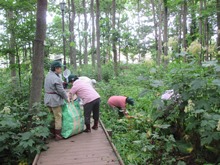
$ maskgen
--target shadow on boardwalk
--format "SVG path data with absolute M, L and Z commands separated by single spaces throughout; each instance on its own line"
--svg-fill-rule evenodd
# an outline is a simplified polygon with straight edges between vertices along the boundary
M 91 133 L 82 133 L 74 136 L 68 139 L 63 140 L 59 141 L 51 141 L 48 145 L 49 149 L 47 151 L 43 151 L 35 161 L 32 165 L 79 165 L 77 164 L 84 165 L 121 165 L 124 163 L 120 163 L 120 158 L 118 159 L 117 155 L 114 151 L 104 131 L 105 131 L 100 125 L 98 130 L 94 130 L 93 129 Z

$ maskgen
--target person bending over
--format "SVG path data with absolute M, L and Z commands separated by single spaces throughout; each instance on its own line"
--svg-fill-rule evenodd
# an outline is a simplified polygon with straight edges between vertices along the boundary
M 84 116 L 86 128 L 84 131 L 85 132 L 91 132 L 90 123 L 91 112 L 93 112 L 94 126 L 93 124 L 92 129 L 97 130 L 98 128 L 99 114 L 100 100 L 100 96 L 93 87 L 84 81 L 79 79 L 78 77 L 74 75 L 70 75 L 68 78 L 69 83 L 72 83 L 72 87 L 69 92 L 70 94 L 69 98 L 70 97 L 75 94 L 80 98 L 83 100 Z
M 117 108 L 118 110 L 119 117 L 129 116 L 128 115 L 128 113 L 126 109 L 126 104 L 132 105 L 133 107 L 134 103 L 134 100 L 132 98 L 124 96 L 111 96 L 108 100 L 108 102 L 107 102 L 109 106 L 113 108 Z

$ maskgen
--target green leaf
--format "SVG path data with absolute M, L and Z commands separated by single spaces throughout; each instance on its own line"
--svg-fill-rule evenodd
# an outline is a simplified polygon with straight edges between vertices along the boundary
M 177 57 L 181 57 L 179 56 L 184 57 L 189 53 L 186 52 L 182 52 L 180 53 L 176 53 L 175 56 Z
M 159 87 L 164 86 L 164 84 L 162 80 L 153 80 L 151 84 L 150 85 L 154 87 Z
M 35 142 L 31 139 L 30 138 L 27 142 L 27 145 L 31 147 L 33 146 L 34 143 L 35 145 Z
M 7 120 L 4 120 L 0 122 L 0 125 L 2 125 L 2 127 L 8 127 L 14 129 L 12 128 L 16 128 L 20 126 L 20 123 L 16 121 L 14 120 L 16 119 L 11 118 L 7 118 Z
M 187 164 L 183 161 L 178 161 L 177 165 L 185 165 Z
M 215 66 L 217 63 L 217 61 L 204 61 L 206 62 L 202 62 L 202 66 L 205 67 Z
M 152 151 L 153 148 L 154 150 L 155 146 L 153 145 L 146 145 L 145 148 L 146 146 L 147 150 Z
M 154 127 L 157 128 L 166 129 L 170 127 L 170 125 L 166 124 L 161 125 L 157 124 L 155 124 Z
M 153 74 L 157 72 L 157 69 L 155 68 L 151 68 L 150 70 L 150 74 L 151 73 Z
M 31 132 L 27 132 L 19 134 L 21 135 L 21 139 L 23 140 L 27 140 L 31 138 L 32 134 Z
M 212 136 L 209 136 L 201 138 L 201 144 L 202 146 L 208 144 L 210 144 L 211 143 L 213 139 Z
M 70 47 L 75 47 L 76 46 L 75 42 L 70 42 Z
M 3 133 L 5 134 L 1 134 L 0 138 L 0 142 L 1 142 L 9 138 L 10 137 L 8 133 Z
M 216 79 L 212 81 L 213 85 L 215 85 L 220 86 L 220 79 Z
M 220 66 L 218 65 L 217 64 L 214 68 L 216 72 L 220 72 Z
M 198 114 L 205 112 L 206 111 L 202 109 L 198 109 L 198 110 L 193 111 L 193 113 Z
M 133 141 L 133 143 L 138 144 L 139 144 L 143 141 L 139 140 L 136 140 L 138 141 Z
M 191 88 L 192 90 L 196 90 L 202 88 L 204 85 L 205 87 L 206 81 L 201 79 L 197 79 L 191 82 Z

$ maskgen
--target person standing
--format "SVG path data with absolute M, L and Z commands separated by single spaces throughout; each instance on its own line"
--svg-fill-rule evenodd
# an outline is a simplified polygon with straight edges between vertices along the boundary
M 94 126 L 93 124 L 92 129 L 97 130 L 98 128 L 100 102 L 100 96 L 96 91 L 91 85 L 84 81 L 79 79 L 78 77 L 74 75 L 70 75 L 68 78 L 69 83 L 73 83 L 71 84 L 73 85 L 69 92 L 71 96 L 72 95 L 76 94 L 79 98 L 81 98 L 83 102 L 84 113 L 84 116 L 86 128 L 84 131 L 85 132 L 91 132 L 90 122 L 91 112 L 93 112 Z M 69 97 L 71 97 L 70 95 Z
M 128 112 L 126 110 L 126 105 L 127 103 L 133 106 L 134 104 L 134 100 L 132 98 L 124 96 L 111 96 L 108 100 L 108 102 L 107 102 L 110 107 L 114 108 L 118 108 L 118 111 L 119 117 L 127 116 L 128 114 Z
M 55 138 L 56 140 L 60 140 L 63 139 L 61 135 L 62 123 L 62 110 L 61 106 L 64 104 L 64 100 L 67 100 L 65 101 L 69 102 L 69 100 L 66 92 L 63 87 L 63 83 L 60 77 L 58 76 L 61 74 L 62 70 L 62 64 L 58 61 L 53 61 L 51 64 L 51 69 L 47 75 L 46 74 L 44 86 L 45 92 L 44 101 L 45 105 L 49 108 L 50 112 L 52 112 L 54 116 L 55 128 Z

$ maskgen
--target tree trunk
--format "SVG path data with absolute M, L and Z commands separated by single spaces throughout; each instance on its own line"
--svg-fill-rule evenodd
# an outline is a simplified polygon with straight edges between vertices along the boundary
M 220 51 L 220 0 L 216 0 L 216 4 L 217 18 L 217 50 Z M 218 61 L 220 64 L 220 55 L 218 52 Z
M 88 62 L 88 53 L 87 48 L 88 44 L 87 29 L 88 25 L 87 20 L 87 16 L 86 5 L 85 0 L 83 0 L 84 15 L 84 64 L 86 64 L 87 66 Z
M 155 46 L 157 54 L 156 55 L 156 59 L 158 66 L 160 63 L 160 59 L 159 55 L 160 57 L 158 46 L 158 24 L 156 20 L 156 16 L 155 7 L 154 0 L 151 0 L 152 8 L 153 16 L 154 26 L 155 40 Z
M 107 53 L 105 58 L 106 60 L 107 61 L 111 61 L 112 60 L 111 49 L 112 51 L 111 46 L 111 39 L 109 34 L 107 36 L 107 51 L 106 49 Z M 110 24 L 110 18 L 111 20 L 110 15 L 111 12 L 109 11 L 107 11 L 105 12 L 106 16 L 107 21 L 108 19 L 107 23 L 107 27 L 106 27 L 109 31 L 110 34 L 110 29 L 111 31 L 110 27 L 111 25 Z M 103 36 L 103 38 L 103 44 L 105 41 Z
M 140 23 L 140 1 L 142 0 L 137 0 L 137 8 L 138 16 L 137 14 L 138 18 L 138 29 L 137 30 L 139 40 L 140 38 L 140 26 L 141 28 Z M 141 55 L 140 52 L 139 47 L 138 50 L 138 62 L 140 62 L 141 58 L 141 56 L 139 55 Z M 139 44 L 140 44 L 140 43 L 139 42 Z
M 121 60 L 121 53 L 120 48 L 121 50 L 120 39 L 122 37 L 119 37 L 118 40 L 118 58 L 120 60 L 118 60 L 120 64 Z M 117 26 L 119 34 L 120 34 L 120 10 L 118 14 L 118 19 Z
M 163 0 L 164 4 L 164 32 L 163 30 L 164 34 L 163 37 L 164 51 L 164 56 L 168 56 L 168 13 L 167 0 Z M 168 61 L 165 57 L 165 65 L 168 64 Z
M 91 4 L 89 5 L 91 5 L 90 9 L 91 7 L 91 11 L 92 25 L 92 48 L 91 46 L 92 52 L 91 56 L 92 58 L 92 66 L 95 67 L 95 21 L 94 16 L 95 18 L 94 13 L 94 0 L 91 0 Z
M 98 75 L 98 79 L 100 82 L 102 78 L 101 67 L 100 51 L 100 27 L 99 23 L 100 13 L 100 4 L 99 0 L 96 0 L 96 28 L 97 44 L 96 52 L 97 58 L 97 69 Z
M 190 34 L 191 42 L 197 39 L 197 36 L 196 36 L 198 32 L 197 28 L 196 15 L 195 10 L 191 10 L 191 21 L 190 30 Z M 189 5 L 194 7 L 195 5 L 195 1 L 193 0 L 189 3 L 192 3 Z
M 161 7 L 162 3 L 161 0 L 160 1 L 160 2 L 158 6 L 159 11 L 158 9 L 159 24 L 159 28 L 158 26 L 159 30 L 158 39 L 158 63 L 160 66 L 162 51 L 163 53 L 162 48 L 162 16 L 163 18 L 162 13 Z
M 70 4 L 69 0 L 68 0 L 69 6 L 69 7 L 71 6 L 71 10 L 69 11 L 71 11 L 69 15 L 69 23 L 70 39 L 69 37 L 70 41 L 70 62 L 72 66 L 73 64 L 73 66 L 75 70 L 77 69 L 76 56 L 76 48 L 75 35 L 74 31 L 75 15 L 76 17 L 75 11 L 75 7 L 74 0 L 71 0 L 71 4 Z
M 179 25 L 176 25 L 178 30 L 177 29 L 178 37 L 178 53 L 182 52 L 181 51 L 182 36 L 182 17 L 183 9 L 183 5 L 181 5 L 181 11 L 179 13 Z
M 32 63 L 32 77 L 31 90 L 29 104 L 30 109 L 33 105 L 33 104 L 41 101 L 42 88 L 43 84 L 44 72 L 44 42 L 46 34 L 46 18 L 47 4 L 47 0 L 38 0 L 37 3 L 37 12 L 36 31 L 34 43 L 34 53 Z
M 184 0 L 183 7 L 183 25 L 182 23 L 183 27 L 182 25 L 183 29 L 182 27 L 183 31 L 183 47 L 185 52 L 187 48 L 187 42 L 186 38 L 187 32 L 187 0 Z
M 205 36 L 204 40 L 205 40 L 206 54 L 205 59 L 208 60 L 209 58 L 209 27 L 208 20 L 208 16 L 206 16 L 204 24 L 204 35 L 205 33 L 204 38 Z M 204 9 L 207 10 L 207 5 L 206 0 L 204 0 Z
M 203 18 L 202 14 L 203 6 L 203 0 L 199 0 L 201 1 L 198 3 L 200 3 L 200 7 L 199 14 L 200 15 L 199 22 L 199 41 L 201 45 L 201 49 L 199 57 L 199 63 L 200 65 L 203 60 L 202 46 L 203 47 L 204 46 L 203 42 L 204 44 L 203 39 Z
M 220 52 L 219 54 L 220 48 L 220 0 L 216 0 L 216 4 L 217 18 L 217 51 L 218 49 L 217 58 L 219 64 L 220 62 Z
M 16 66 L 15 57 L 16 57 L 15 52 L 16 54 L 15 49 L 16 43 L 15 38 L 14 27 L 15 22 L 13 20 L 14 15 L 13 11 L 7 11 L 7 17 L 9 24 L 9 29 L 8 27 L 10 35 L 9 40 L 9 50 L 10 48 L 9 57 L 9 61 L 11 73 L 11 77 L 13 80 L 14 81 L 16 80 L 16 69 L 15 64 Z M 14 84 L 14 82 L 12 83 Z
M 201 45 L 203 46 L 203 28 L 202 24 L 203 24 L 202 16 L 203 4 L 203 0 L 200 0 L 200 4 L 199 17 L 200 15 L 199 22 L 199 40 Z
M 115 24 L 116 20 L 115 22 L 116 7 L 116 1 L 114 0 L 112 0 L 112 28 L 113 34 L 112 38 L 113 36 L 112 41 L 112 48 L 114 59 L 114 70 L 115 76 L 118 76 L 118 71 L 117 66 L 118 68 L 117 64 L 118 66 L 117 61 L 117 56 L 116 41 L 117 41 L 116 34 Z
M 78 36 L 79 48 L 78 58 L 79 60 L 79 65 L 82 65 L 82 43 L 81 38 L 80 25 L 80 19 L 81 21 L 80 16 L 80 12 L 78 15 L 78 30 L 79 38 Z

